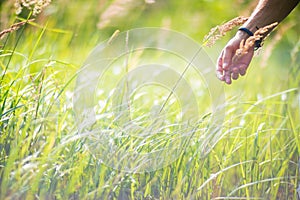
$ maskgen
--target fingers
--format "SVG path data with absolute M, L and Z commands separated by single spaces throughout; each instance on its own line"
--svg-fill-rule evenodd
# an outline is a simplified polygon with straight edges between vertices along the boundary
M 217 76 L 217 78 L 222 81 L 226 80 L 224 78 L 224 76 L 223 71 L 217 70 L 217 74 L 216 72 Z
M 230 84 L 231 84 L 231 71 L 230 67 L 232 58 L 232 52 L 231 48 L 225 47 L 227 48 L 224 48 L 219 57 L 217 63 L 217 67 L 216 74 L 218 79 L 225 82 L 225 83 Z
M 239 63 L 235 63 L 234 66 L 232 65 L 226 70 L 223 69 L 225 68 L 218 67 L 217 71 L 216 72 L 218 79 L 225 82 L 227 84 L 231 84 L 232 82 L 232 80 L 236 80 L 240 77 L 238 76 L 244 76 L 246 73 L 248 66 L 247 64 Z
M 222 51 L 218 59 L 217 64 L 217 77 L 222 81 L 223 81 L 228 84 L 231 84 L 232 75 L 230 74 L 232 73 L 230 67 L 232 64 L 232 58 L 235 53 L 236 48 L 235 45 L 228 44 Z
M 226 80 L 224 78 L 223 62 L 223 55 L 224 51 L 223 50 L 218 58 L 217 64 L 217 68 L 216 73 L 218 79 L 222 81 Z
M 245 65 L 240 65 L 239 68 L 239 73 L 242 77 L 243 76 L 246 74 L 247 67 L 249 66 Z
M 231 72 L 229 71 L 225 71 L 224 80 L 226 84 L 231 84 L 232 80 L 231 82 Z
M 231 75 L 233 80 L 237 80 L 239 76 L 239 68 L 238 67 L 234 67 L 232 70 L 232 75 Z
M 232 61 L 234 59 L 229 57 L 233 55 L 229 50 L 224 49 L 218 59 L 217 72 L 216 71 L 218 79 L 225 82 L 227 84 L 231 84 L 233 80 L 237 80 L 240 76 L 244 76 L 251 61 L 253 56 L 253 52 L 249 52 L 248 54 L 244 55 L 236 60 Z
M 254 49 L 250 50 L 247 54 L 245 54 L 240 57 L 235 57 L 237 48 L 238 50 L 239 48 L 241 39 L 239 38 L 233 38 L 233 39 L 228 42 L 228 43 L 222 51 L 219 57 L 218 56 L 216 74 L 218 78 L 219 79 L 227 84 L 231 84 L 233 80 L 237 80 L 240 76 L 244 76 L 251 61 L 254 53 Z M 233 57 L 234 57 L 236 58 L 234 60 Z
M 247 54 L 244 54 L 241 56 L 236 57 L 236 52 L 240 47 L 240 43 L 246 38 L 242 35 L 238 34 L 233 38 L 229 41 L 222 51 L 217 61 L 217 67 L 216 72 L 218 79 L 225 82 L 227 84 L 231 84 L 233 80 L 237 80 L 240 76 L 244 76 L 251 61 L 254 53 L 254 48 L 250 49 Z M 235 59 L 232 58 L 235 57 Z
M 246 73 L 248 66 L 249 65 L 243 64 L 238 63 L 236 64 L 234 65 L 236 66 L 232 66 L 231 65 L 230 70 L 229 70 L 225 72 L 225 81 L 227 84 L 231 84 L 232 82 L 232 80 L 237 80 L 240 76 L 244 76 Z
M 222 58 L 223 64 L 223 68 L 224 70 L 228 70 L 232 62 L 233 55 L 233 51 L 232 47 L 225 47 L 224 51 L 223 52 Z

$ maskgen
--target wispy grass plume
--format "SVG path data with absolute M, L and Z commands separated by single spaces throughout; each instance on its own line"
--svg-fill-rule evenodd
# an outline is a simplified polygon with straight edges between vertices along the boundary
M 223 24 L 217 26 L 211 29 L 209 33 L 204 37 L 204 44 L 209 47 L 213 46 L 217 40 L 226 35 L 226 33 L 230 31 L 237 26 L 239 26 L 245 23 L 248 19 L 248 17 L 239 16 Z

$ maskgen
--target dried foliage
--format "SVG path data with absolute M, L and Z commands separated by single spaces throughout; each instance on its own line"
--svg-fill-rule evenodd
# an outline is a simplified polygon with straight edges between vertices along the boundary
M 20 14 L 24 8 L 27 8 L 28 10 L 32 10 L 32 14 L 33 16 L 37 16 L 38 14 L 42 12 L 43 9 L 51 3 L 51 0 L 15 0 L 15 4 L 14 5 L 16 9 L 16 14 Z
M 226 32 L 231 31 L 234 27 L 239 26 L 245 23 L 248 19 L 248 17 L 239 16 L 221 25 L 215 27 L 211 29 L 209 33 L 204 37 L 204 42 L 206 46 L 210 47 L 214 45 L 217 40 L 226 35 Z
M 255 45 L 255 41 L 262 40 L 266 38 L 267 36 L 266 34 L 270 32 L 274 27 L 278 25 L 278 22 L 274 22 L 276 23 L 273 23 L 264 27 L 260 28 L 255 32 L 253 36 L 251 36 L 246 40 L 242 40 L 240 44 L 240 48 L 236 51 L 236 55 L 239 57 L 248 53 L 250 49 L 252 49 Z
M 19 22 L 14 24 L 10 26 L 11 27 L 0 32 L 0 39 L 1 39 L 7 34 L 17 30 L 22 26 L 29 22 L 33 21 L 35 19 L 30 19 L 30 20 Z

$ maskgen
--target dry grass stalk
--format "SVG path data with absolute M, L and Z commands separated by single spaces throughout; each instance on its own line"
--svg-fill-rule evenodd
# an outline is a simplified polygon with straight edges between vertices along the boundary
M 221 25 L 215 27 L 211 29 L 209 33 L 204 37 L 204 42 L 206 46 L 210 47 L 214 45 L 217 40 L 226 35 L 226 32 L 231 31 L 234 27 L 239 26 L 245 23 L 248 19 L 248 17 L 239 16 Z
M 239 57 L 248 53 L 250 49 L 254 48 L 255 44 L 255 41 L 260 40 L 266 39 L 265 38 L 269 35 L 265 35 L 276 26 L 278 25 L 278 22 L 274 22 L 276 23 L 273 23 L 264 27 L 260 28 L 255 32 L 253 36 L 251 36 L 246 40 L 242 40 L 240 44 L 240 48 L 236 51 L 236 56 Z
M 29 19 L 31 20 L 22 21 L 14 24 L 10 26 L 11 27 L 0 32 L 0 39 L 1 39 L 7 34 L 17 30 L 22 26 L 29 22 L 33 21 L 35 19 Z

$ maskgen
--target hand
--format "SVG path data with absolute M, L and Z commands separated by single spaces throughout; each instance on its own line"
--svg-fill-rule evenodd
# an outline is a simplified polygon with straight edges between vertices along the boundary
M 238 32 L 235 37 L 230 40 L 224 48 L 221 53 L 218 59 L 217 64 L 217 76 L 220 80 L 226 82 L 224 83 L 231 84 L 233 79 L 234 81 L 240 77 L 238 76 L 242 76 L 246 74 L 246 71 L 252 59 L 254 52 L 254 48 L 251 48 L 248 52 L 248 53 L 240 56 L 236 56 L 236 50 L 238 50 L 240 46 L 241 41 L 247 39 L 249 36 L 242 32 Z

